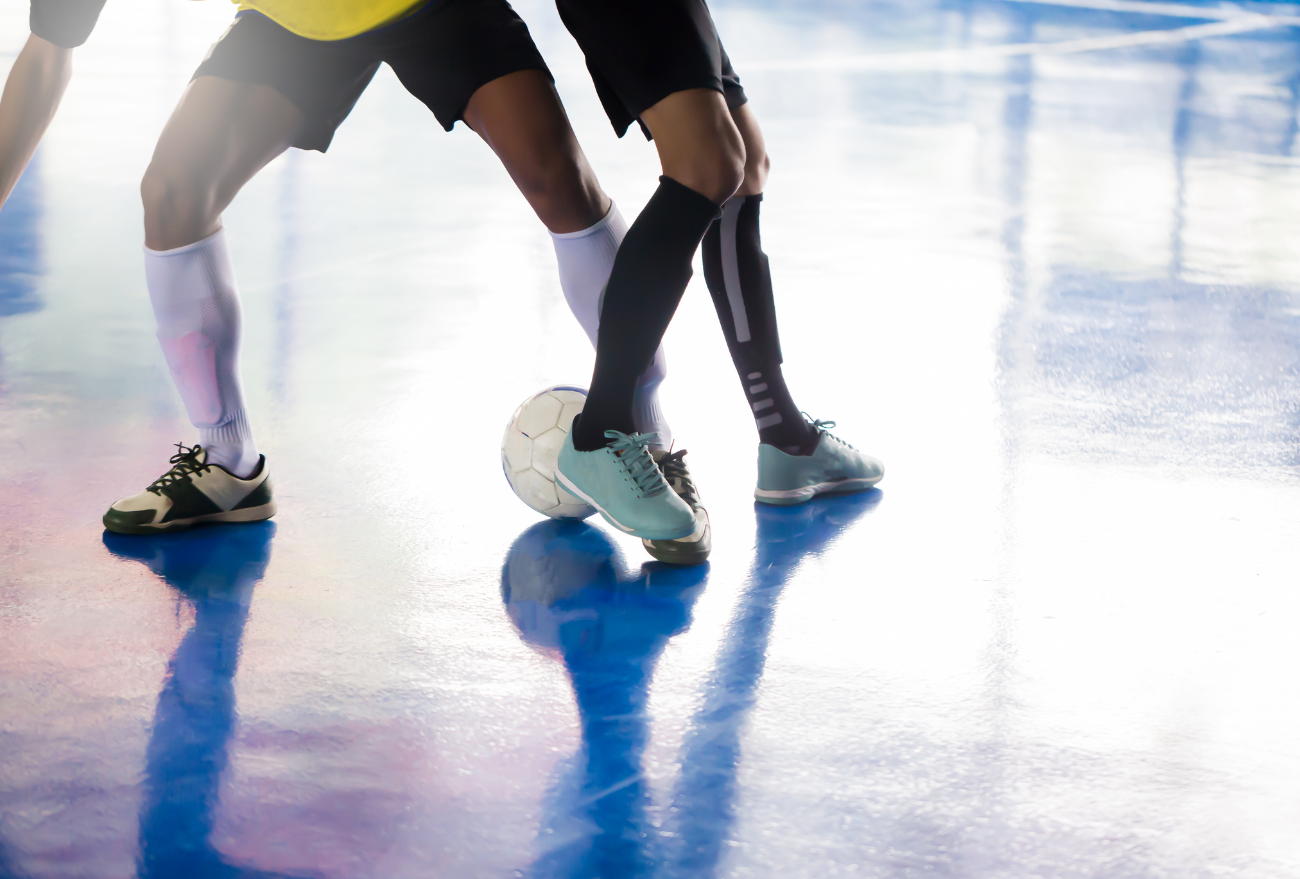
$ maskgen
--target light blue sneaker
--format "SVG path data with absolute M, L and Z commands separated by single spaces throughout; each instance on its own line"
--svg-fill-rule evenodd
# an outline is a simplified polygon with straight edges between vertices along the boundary
M 658 436 L 653 433 L 628 435 L 611 429 L 604 434 L 613 441 L 610 445 L 590 452 L 580 452 L 574 448 L 572 430 L 567 434 L 559 453 L 556 471 L 556 478 L 566 489 L 596 508 L 605 520 L 622 531 L 645 540 L 675 540 L 692 534 L 696 528 L 695 514 L 691 507 L 671 489 L 649 452 L 649 445 Z
M 880 461 L 861 452 L 828 432 L 836 422 L 810 419 L 812 428 L 818 433 L 817 447 L 811 455 L 803 456 L 787 454 L 775 446 L 760 443 L 758 455 L 758 478 L 755 499 L 761 503 L 777 505 L 793 505 L 805 503 L 817 495 L 857 492 L 869 489 L 882 479 L 885 469 Z

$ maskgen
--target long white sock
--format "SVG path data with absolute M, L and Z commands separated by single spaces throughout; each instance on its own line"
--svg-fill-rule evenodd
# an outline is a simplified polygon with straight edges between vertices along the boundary
M 618 248 L 629 227 L 615 205 L 611 204 L 610 210 L 601 221 L 587 229 L 571 233 L 551 233 L 559 267 L 560 280 L 565 300 L 594 347 L 597 339 L 600 309 L 606 284 L 609 278 Z M 666 448 L 672 445 L 672 433 L 659 402 L 658 389 L 667 374 L 666 356 L 661 344 L 652 363 L 639 378 L 634 400 L 634 426 L 638 432 L 656 432 L 659 436 L 658 444 Z
M 239 351 L 241 331 L 241 309 L 232 262 L 222 230 L 198 242 L 168 251 L 145 250 L 145 276 L 158 327 L 157 333 L 174 382 L 193 425 L 199 429 L 199 442 L 208 452 L 208 460 L 244 479 L 254 471 L 260 458 L 246 414 L 239 370 Z

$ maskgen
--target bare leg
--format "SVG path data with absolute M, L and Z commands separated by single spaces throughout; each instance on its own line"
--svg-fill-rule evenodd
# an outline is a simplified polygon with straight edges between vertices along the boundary
M 693 89 L 671 94 L 644 112 L 642 118 L 654 137 L 664 175 L 691 189 L 718 205 L 730 197 L 743 182 L 746 169 L 746 145 L 721 93 L 708 89 Z
M 13 65 L 0 98 L 0 207 L 4 204 L 31 158 L 44 133 L 56 112 L 71 75 L 72 49 L 61 48 L 32 33 Z
M 735 195 L 740 196 L 758 195 L 763 192 L 770 169 L 770 159 L 766 150 L 764 138 L 756 117 L 747 102 L 731 112 L 731 114 L 743 141 L 745 153 L 744 179 Z
M 576 139 L 555 89 L 543 71 L 523 70 L 501 77 L 479 88 L 469 100 L 463 119 L 493 149 L 526 199 L 550 232 L 569 233 L 587 229 L 602 220 L 612 204 L 601 188 Z
M 303 122 L 301 111 L 281 94 L 268 86 L 233 82 L 213 77 L 199 77 L 190 84 L 162 133 L 140 187 L 145 211 L 145 244 L 152 250 L 170 250 L 205 239 L 221 229 L 221 214 L 240 190 L 259 170 L 289 147 Z
M 163 131 L 141 185 L 146 231 L 145 276 L 158 328 L 157 334 L 173 379 L 210 464 L 216 464 L 240 479 L 255 476 L 260 458 L 244 403 L 240 370 L 242 311 L 231 258 L 221 226 L 221 213 L 252 175 L 289 146 L 302 124 L 302 114 L 290 101 L 269 87 L 202 76 L 191 83 Z

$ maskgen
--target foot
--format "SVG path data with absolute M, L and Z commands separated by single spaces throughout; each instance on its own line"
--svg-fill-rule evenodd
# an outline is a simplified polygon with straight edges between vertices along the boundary
M 257 466 L 247 479 L 238 478 L 219 465 L 207 463 L 207 452 L 199 445 L 187 447 L 177 443 L 178 453 L 170 459 L 172 468 L 142 492 L 115 502 L 103 516 L 104 527 L 110 531 L 127 534 L 142 534 L 181 530 L 198 525 L 226 522 L 256 522 L 271 518 L 277 512 L 264 455 L 260 457 Z
M 607 522 L 624 532 L 643 539 L 656 540 L 673 540 L 690 535 L 696 528 L 694 511 L 669 486 L 648 450 L 654 434 L 627 434 L 612 430 L 604 432 L 612 443 L 593 451 L 579 452 L 573 443 L 574 430 L 565 435 L 557 461 L 556 478 L 566 489 L 595 508 Z
M 685 537 L 674 540 L 643 540 L 643 544 L 649 554 L 658 561 L 681 565 L 697 565 L 706 561 L 711 550 L 711 528 L 707 511 L 703 506 L 684 460 L 686 449 L 671 453 L 658 448 L 650 453 L 669 486 L 693 511 L 695 519 L 695 530 Z
M 765 443 L 759 444 L 758 463 L 758 482 L 754 497 L 761 503 L 780 505 L 802 504 L 819 495 L 856 492 L 869 489 L 883 478 L 884 468 L 880 461 L 863 453 L 829 433 L 826 429 L 836 426 L 834 421 L 812 421 L 811 426 L 817 435 L 816 447 L 810 455 L 792 455 Z

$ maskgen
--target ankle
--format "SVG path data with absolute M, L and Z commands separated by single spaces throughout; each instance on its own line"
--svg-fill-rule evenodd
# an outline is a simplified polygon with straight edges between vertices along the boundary
M 214 442 L 210 445 L 204 443 L 204 448 L 207 452 L 207 463 L 221 467 L 239 479 L 247 479 L 255 472 L 261 457 L 256 448 L 250 445 L 231 443 Z
M 594 424 L 594 419 L 588 419 L 584 425 L 583 413 L 579 413 L 573 420 L 570 430 L 575 450 L 581 452 L 589 452 L 598 450 L 608 443 L 602 433 L 604 432 L 588 425 Z
M 790 455 L 803 456 L 811 455 L 815 451 L 818 444 L 818 434 L 802 417 L 797 423 L 791 419 L 784 419 L 778 424 L 761 429 L 759 433 L 761 443 L 773 446 Z

